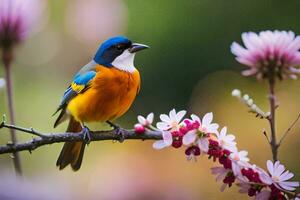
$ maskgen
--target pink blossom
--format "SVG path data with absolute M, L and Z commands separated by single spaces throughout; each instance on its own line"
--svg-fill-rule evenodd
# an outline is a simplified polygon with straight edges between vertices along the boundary
M 199 117 L 193 114 L 191 117 L 194 122 L 198 122 L 199 124 L 199 128 L 197 129 L 201 132 L 206 133 L 215 133 L 219 132 L 217 130 L 219 126 L 218 124 L 214 123 L 212 123 L 213 118 L 213 114 L 211 111 L 210 113 L 206 113 L 202 119 L 202 122 L 201 119 Z
M 266 78 L 270 76 L 277 76 L 281 79 L 286 77 L 293 78 L 297 78 L 296 74 L 300 74 L 300 70 L 294 67 L 300 65 L 300 37 L 295 35 L 293 31 L 280 31 L 276 30 L 274 31 L 263 31 L 258 34 L 251 32 L 247 32 L 242 34 L 242 39 L 245 46 L 244 48 L 239 44 L 235 42 L 231 45 L 231 52 L 236 56 L 236 60 L 242 64 L 247 66 L 250 68 L 242 72 L 243 75 L 248 76 L 255 75 L 259 78 Z
M 194 143 L 198 145 L 201 151 L 206 152 L 208 152 L 209 148 L 209 138 L 207 134 L 210 133 L 217 133 L 217 130 L 219 126 L 215 123 L 211 123 L 213 119 L 213 115 L 212 113 L 209 113 L 205 114 L 201 122 L 200 118 L 198 116 L 194 115 L 191 116 L 193 122 L 197 122 L 199 124 L 197 129 L 194 129 L 186 133 L 183 137 L 183 144 L 186 145 L 194 144 Z
M 0 47 L 8 48 L 9 47 L 23 41 L 30 33 L 35 31 L 39 29 L 43 25 L 47 18 L 45 15 L 46 1 L 42 0 L 0 0 Z
M 223 127 L 220 132 L 221 133 L 216 133 L 217 139 L 218 143 L 219 141 L 219 146 L 223 148 L 221 149 L 226 149 L 233 152 L 233 151 L 237 151 L 236 142 L 233 140 L 235 140 L 235 136 L 231 134 L 227 134 L 227 127 Z
M 249 160 L 248 156 L 247 158 L 248 152 L 246 151 L 235 151 L 237 152 L 232 152 L 229 156 L 232 162 L 232 170 L 234 174 L 234 175 L 238 177 L 242 175 L 241 173 L 241 169 L 246 166 L 247 166 Z
M 144 128 L 151 126 L 152 122 L 153 124 L 154 115 L 155 114 L 152 113 L 148 114 L 146 118 L 140 115 L 139 114 L 137 118 L 139 123 L 135 124 L 134 127 L 135 132 L 140 134 L 145 132 L 147 130 Z
M 227 176 L 231 171 L 231 170 L 223 168 L 224 167 L 215 167 L 211 168 L 211 170 L 212 174 L 216 175 L 216 180 L 217 182 L 225 180 L 225 179 Z M 223 183 L 220 189 L 223 192 L 225 189 L 227 185 L 226 183 Z
M 203 135 L 198 135 L 198 134 L 197 130 L 194 130 L 190 131 L 186 134 L 183 136 L 183 140 L 182 140 L 184 145 L 189 145 L 195 143 L 197 144 L 201 151 L 206 152 L 208 152 L 209 146 L 209 138 L 207 136 Z
M 273 164 L 273 162 L 269 160 L 267 162 L 267 167 L 270 174 L 271 182 L 279 189 L 283 189 L 289 191 L 294 191 L 298 186 L 299 188 L 299 182 L 291 181 L 286 181 L 290 179 L 295 175 L 287 170 L 286 172 L 284 167 L 285 166 L 279 163 L 281 162 L 277 161 Z
M 180 125 L 181 121 L 186 113 L 186 111 L 184 110 L 182 110 L 177 113 L 175 109 L 172 109 L 169 113 L 169 115 L 163 114 L 160 115 L 161 122 L 158 122 L 156 126 L 157 126 L 157 128 L 163 131 L 179 131 L 180 127 Z
M 152 124 L 153 123 L 154 115 L 155 114 L 152 113 L 148 114 L 146 118 L 140 115 L 139 114 L 137 118 L 138 118 L 139 125 L 140 123 L 141 125 L 146 127 Z
M 269 173 L 257 166 L 249 163 L 248 152 L 246 151 L 238 151 L 236 145 L 235 138 L 232 134 L 227 134 L 227 128 L 223 127 L 219 133 L 218 130 L 218 124 L 212 123 L 213 116 L 212 113 L 208 113 L 203 117 L 202 121 L 195 115 L 190 116 L 193 119 L 184 119 L 182 123 L 181 121 L 185 114 L 185 111 L 181 111 L 177 113 L 174 109 L 167 115 L 161 115 L 162 123 L 157 126 L 164 130 L 162 133 L 163 140 L 156 141 L 152 146 L 156 149 L 161 149 L 172 145 L 173 147 L 178 148 L 183 144 L 188 146 L 185 151 L 186 156 L 188 160 L 195 160 L 203 151 L 210 159 L 211 157 L 214 162 L 218 160 L 222 167 L 213 167 L 211 170 L 216 177 L 216 181 L 222 181 L 221 191 L 224 191 L 226 187 L 231 187 L 236 180 L 241 192 L 245 193 L 249 196 L 259 200 L 281 199 L 283 200 L 288 191 L 293 191 L 299 186 L 299 182 L 287 181 L 295 175 L 286 170 L 278 161 L 274 164 L 270 161 L 267 162 Z

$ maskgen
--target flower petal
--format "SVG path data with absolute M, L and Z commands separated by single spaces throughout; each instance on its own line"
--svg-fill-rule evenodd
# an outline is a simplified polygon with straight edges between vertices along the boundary
M 274 167 L 272 161 L 268 160 L 267 163 L 267 168 L 270 174 L 273 175 L 274 173 Z
M 164 148 L 167 147 L 167 146 L 164 141 L 165 140 L 159 140 L 153 143 L 153 148 L 159 150 Z
M 143 125 L 146 124 L 146 120 L 143 116 L 139 115 L 138 116 L 137 118 L 139 123 Z
M 241 169 L 239 165 L 238 166 L 237 162 L 232 161 L 232 170 L 234 174 L 236 177 L 241 175 Z
M 223 193 L 226 188 L 227 184 L 222 184 L 221 188 L 220 189 L 221 193 L 222 191 Z
M 295 187 L 299 187 L 299 182 L 281 182 L 277 184 L 281 187 L 279 188 L 282 188 L 289 191 L 293 191 L 297 188 Z M 276 183 L 275 185 L 277 185 Z
M 154 117 L 154 113 L 149 113 L 151 114 L 148 114 L 147 118 L 146 118 L 149 124 L 152 124 L 153 122 Z
M 269 174 L 263 173 L 259 173 L 259 177 L 262 182 L 268 185 L 271 185 L 273 182 L 272 178 L 269 176 L 267 175 Z
M 248 162 L 249 160 L 248 156 L 247 158 L 248 152 L 243 150 L 239 152 L 240 160 L 244 162 Z
M 227 132 L 227 127 L 226 126 L 222 128 L 220 132 L 220 136 L 225 136 Z
M 186 112 L 185 110 L 181 110 L 183 111 L 179 111 L 176 115 L 176 121 L 179 122 L 181 121 L 184 116 L 185 116 Z
M 271 191 L 267 190 L 263 190 L 265 191 L 262 191 L 256 195 L 255 200 L 268 200 L 271 194 Z
M 204 127 L 208 127 L 212 121 L 213 117 L 213 116 L 212 112 L 205 114 L 202 120 L 202 124 Z
M 173 109 L 169 112 L 170 121 L 172 121 L 176 120 L 176 111 L 177 110 Z
M 291 179 L 294 175 L 295 174 L 288 172 L 290 171 L 288 171 L 284 172 L 282 175 L 281 173 L 280 180 L 281 181 L 285 181 Z
M 171 121 L 171 120 L 169 116 L 165 114 L 161 114 L 160 117 L 161 121 L 164 122 L 170 123 Z
M 278 177 L 284 172 L 285 168 L 282 164 L 279 164 L 277 168 L 275 168 L 273 176 L 277 176 Z
M 193 121 L 198 121 L 201 125 L 201 120 L 200 119 L 197 115 L 193 114 L 192 113 L 191 118 Z
M 173 140 L 172 134 L 171 133 L 167 131 L 163 131 L 162 135 L 163 137 L 163 139 L 166 145 L 169 146 L 172 144 Z
M 198 145 L 201 151 L 206 152 L 208 152 L 209 148 L 209 142 L 207 138 L 201 138 L 200 140 L 199 138 Z
M 197 135 L 196 135 L 195 131 L 190 131 L 183 136 L 183 140 L 182 140 L 184 145 L 188 145 L 194 143 L 196 139 Z
M 168 124 L 164 122 L 158 122 L 156 125 L 156 127 L 160 130 L 164 130 L 162 131 L 167 130 L 170 128 Z
M 218 131 L 217 128 L 218 130 L 219 126 L 217 123 L 213 123 L 209 125 L 208 124 L 207 131 L 209 133 L 215 133 L 215 135 Z

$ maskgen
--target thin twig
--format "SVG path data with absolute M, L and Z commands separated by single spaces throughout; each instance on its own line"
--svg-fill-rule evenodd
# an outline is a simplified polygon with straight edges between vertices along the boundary
M 32 128 L 25 128 L 9 124 L 7 124 L 4 122 L 3 124 L 3 121 L 0 125 L 0 128 L 5 128 L 12 129 L 27 133 L 37 136 L 41 137 L 42 138 L 49 137 L 49 136 L 44 134 L 37 131 L 31 127 Z
M 293 127 L 294 129 L 294 127 L 300 118 L 300 112 L 297 117 L 293 122 L 290 127 L 286 130 L 284 134 L 281 138 L 278 144 L 278 148 L 279 147 L 285 138 L 291 130 Z
M 265 129 L 263 130 L 263 134 L 266 138 L 269 144 L 270 144 L 270 140 Z
M 19 143 L 14 145 L 8 144 L 0 146 L 0 154 L 11 153 L 22 151 L 27 151 L 31 152 L 35 149 L 44 145 L 56 143 L 67 142 L 84 141 L 84 133 L 80 132 L 81 133 L 53 133 L 43 134 L 33 129 L 14 126 L 2 122 L 0 125 L 0 129 L 3 128 L 13 129 L 38 136 L 29 141 L 23 143 Z M 121 137 L 125 139 L 125 140 L 129 139 L 144 140 L 158 140 L 162 139 L 162 135 L 160 131 L 152 131 L 146 130 L 146 132 L 142 134 L 138 134 L 133 130 L 122 129 L 123 136 L 118 135 L 115 130 L 103 131 L 90 131 L 91 135 L 91 141 L 114 140 L 112 141 L 120 140 Z

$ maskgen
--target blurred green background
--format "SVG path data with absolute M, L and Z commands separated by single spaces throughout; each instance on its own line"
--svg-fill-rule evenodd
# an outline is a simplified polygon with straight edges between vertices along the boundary
M 275 0 L 163 0 L 142 1 L 126 0 L 50 0 L 48 4 L 48 10 L 45 14 L 49 21 L 41 31 L 29 38 L 17 51 L 13 69 L 15 89 L 16 120 L 18 125 L 26 127 L 33 127 L 44 132 L 62 132 L 67 128 L 65 124 L 54 130 L 53 125 L 56 117 L 50 117 L 56 108 L 65 89 L 70 82 L 74 73 L 90 60 L 103 40 L 114 35 L 126 35 L 134 41 L 150 45 L 151 49 L 136 56 L 136 65 L 142 75 L 142 89 L 130 111 L 121 119 L 116 122 L 129 129 L 136 123 L 136 115 L 155 112 L 157 120 L 159 114 L 168 112 L 171 108 L 187 109 L 189 113 L 203 114 L 210 111 L 214 112 L 215 121 L 222 126 L 229 126 L 229 132 L 235 133 L 239 149 L 249 150 L 249 156 L 252 162 L 265 168 L 266 159 L 271 159 L 270 149 L 262 133 L 262 129 L 270 130 L 266 121 L 257 119 L 251 114 L 247 113 L 247 108 L 230 95 L 232 89 L 238 88 L 247 93 L 264 109 L 268 111 L 267 86 L 264 81 L 258 82 L 252 78 L 247 78 L 240 75 L 241 67 L 230 52 L 230 46 L 233 41 L 240 41 L 240 34 L 246 31 L 277 30 L 290 30 L 300 34 L 300 1 L 296 0 L 285 1 Z M 169 149 L 158 151 L 152 149 L 152 142 L 126 141 L 123 144 L 108 142 L 94 142 L 87 148 L 81 171 L 73 173 L 70 168 L 60 171 L 54 166 L 62 144 L 57 144 L 41 147 L 31 153 L 22 151 L 21 155 L 25 178 L 22 183 L 13 182 L 14 172 L 10 155 L 0 155 L 0 172 L 1 182 L 18 187 L 24 193 L 34 189 L 51 199 L 232 199 L 248 199 L 246 195 L 238 194 L 236 186 L 222 193 L 219 191 L 220 183 L 216 183 L 209 169 L 216 164 L 202 156 L 196 163 L 186 161 L 183 149 Z M 300 82 L 288 80 L 279 83 L 276 87 L 279 104 L 277 122 L 278 135 L 284 132 L 300 112 Z M 300 135 L 300 125 L 296 125 L 280 149 L 279 159 L 296 175 L 295 180 L 300 180 L 300 159 L 299 155 Z M 0 90 L 0 114 L 7 114 L 5 92 Z M 9 139 L 7 130 L 1 130 L 0 141 L 4 145 Z M 18 132 L 19 140 L 27 140 L 32 137 Z M 95 129 L 102 129 L 102 125 L 94 123 L 89 126 Z M 0 77 L 3 76 L 3 67 L 0 67 Z

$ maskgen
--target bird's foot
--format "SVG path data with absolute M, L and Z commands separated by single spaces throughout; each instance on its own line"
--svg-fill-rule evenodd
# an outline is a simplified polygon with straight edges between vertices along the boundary
M 120 126 L 113 123 L 109 121 L 106 122 L 114 129 L 114 130 L 116 134 L 116 136 L 117 134 L 119 138 L 118 140 L 121 144 L 125 139 L 125 134 L 126 134 L 125 132 Z
M 90 143 L 91 139 L 91 134 L 89 128 L 85 126 L 83 126 L 82 131 L 83 135 L 84 134 L 83 138 L 85 143 L 88 144 Z

